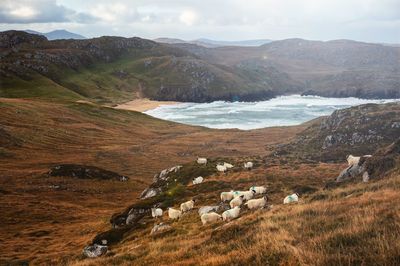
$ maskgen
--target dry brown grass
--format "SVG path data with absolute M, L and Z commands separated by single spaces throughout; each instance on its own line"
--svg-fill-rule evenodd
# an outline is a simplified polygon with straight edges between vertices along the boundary
M 0 238 L 2 243 L 0 251 L 0 264 L 6 261 L 25 260 L 38 264 L 60 262 L 81 253 L 82 248 L 99 232 L 109 228 L 109 219 L 113 213 L 120 211 L 136 201 L 140 192 L 151 183 L 153 175 L 164 168 L 194 160 L 198 156 L 216 157 L 221 156 L 251 156 L 264 155 L 270 150 L 270 146 L 281 142 L 301 131 L 304 127 L 273 128 L 253 131 L 225 130 L 211 130 L 199 127 L 193 127 L 154 119 L 139 113 L 100 107 L 83 103 L 54 103 L 35 100 L 11 99 L 0 99 L 0 128 L 8 132 L 7 139 L 0 139 L 0 212 L 2 218 L 0 224 Z M 128 182 L 81 180 L 70 178 L 50 178 L 43 176 L 51 166 L 60 163 L 72 163 L 94 165 L 126 175 L 131 178 Z M 60 189 L 55 189 L 53 185 L 59 185 Z
M 262 210 L 244 213 L 242 217 L 228 224 L 218 224 L 202 226 L 196 212 L 192 212 L 179 221 L 172 224 L 176 231 L 156 238 L 148 235 L 149 231 L 138 233 L 131 239 L 113 248 L 111 252 L 111 256 L 92 260 L 70 261 L 73 265 L 194 265 L 400 265 L 400 209 L 398 203 L 400 199 L 400 177 L 398 172 L 387 179 L 367 184 L 354 184 L 328 192 L 328 199 L 315 201 L 309 196 L 305 197 L 302 203 L 285 206 L 277 202 L 271 211 Z
M 2 215 L 0 234 L 1 244 L 0 263 L 25 259 L 35 265 L 242 265 L 400 265 L 400 209 L 400 172 L 393 172 L 390 177 L 366 184 L 352 184 L 330 191 L 322 190 L 324 183 L 333 178 L 344 165 L 334 164 L 316 164 L 267 158 L 267 165 L 261 164 L 251 172 L 242 170 L 211 176 L 203 185 L 220 180 L 235 189 L 245 189 L 256 184 L 267 184 L 273 209 L 252 212 L 244 210 L 240 218 L 228 224 L 219 223 L 202 226 L 196 211 L 186 214 L 178 221 L 171 223 L 173 230 L 157 236 L 149 236 L 153 223 L 146 224 L 145 229 L 132 232 L 120 243 L 112 247 L 106 256 L 98 259 L 84 259 L 80 254 L 83 248 L 97 233 L 110 228 L 109 219 L 112 214 L 135 202 L 137 196 L 151 181 L 153 174 L 166 167 L 191 161 L 198 155 L 210 157 L 235 157 L 230 160 L 243 160 L 265 155 L 274 145 L 295 135 L 304 127 L 274 128 L 244 132 L 236 130 L 211 130 L 164 122 L 135 113 L 79 104 L 66 104 L 21 100 L 0 100 L 0 124 L 20 145 L 1 147 L 0 160 L 1 179 L 0 210 Z M 81 180 L 69 178 L 49 178 L 42 175 L 52 165 L 57 163 L 78 163 L 98 166 L 132 177 L 128 182 Z M 315 188 L 316 192 L 302 196 L 299 204 L 285 206 L 281 204 L 283 197 L 299 187 Z M 217 203 L 220 190 L 203 191 L 197 206 Z M 51 185 L 61 185 L 55 190 Z

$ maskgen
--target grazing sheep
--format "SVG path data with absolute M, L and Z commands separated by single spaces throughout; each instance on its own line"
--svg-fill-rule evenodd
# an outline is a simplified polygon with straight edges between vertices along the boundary
M 203 225 L 205 225 L 207 223 L 215 222 L 219 220 L 222 220 L 222 216 L 214 212 L 209 212 L 211 213 L 206 213 L 202 215 L 201 216 L 201 220 Z
M 220 197 L 222 202 L 229 201 L 233 199 L 234 197 L 234 192 L 232 191 L 228 192 L 221 192 Z
M 193 185 L 199 184 L 203 182 L 203 180 L 204 180 L 202 176 L 201 176 L 194 178 L 192 182 L 193 182 Z
M 221 172 L 225 172 L 227 169 L 227 167 L 223 165 L 218 165 L 216 166 L 217 170 L 217 171 Z
M 163 213 L 162 209 L 160 208 L 151 208 L 152 216 L 153 218 L 162 217 Z
M 240 195 L 242 196 L 235 197 L 235 198 L 231 200 L 229 204 L 232 209 L 235 207 L 240 206 L 243 204 L 244 199 L 244 195 Z
M 349 166 L 353 165 L 357 165 L 359 163 L 360 157 L 352 156 L 353 155 L 348 155 L 347 158 L 346 157 Z
M 235 207 L 226 211 L 222 213 L 222 217 L 224 221 L 229 221 L 238 217 L 240 212 L 240 207 L 238 206 Z
M 256 193 L 256 191 L 252 190 L 248 190 L 250 191 L 235 191 L 234 193 L 234 197 L 242 196 L 243 195 L 245 200 L 249 200 L 253 198 L 253 197 Z
M 267 196 L 262 197 L 264 198 L 256 199 L 252 199 L 245 203 L 249 209 L 253 209 L 264 208 L 267 204 L 268 199 Z
M 254 190 L 256 194 L 265 194 L 267 192 L 267 188 L 263 186 L 252 186 L 249 190 L 249 191 Z
M 205 164 L 206 166 L 207 162 L 207 158 L 197 158 L 197 163 L 200 164 Z
M 174 208 L 168 208 L 168 215 L 170 219 L 179 219 L 181 217 L 182 213 L 182 211 L 173 209 Z
M 218 210 L 222 207 L 218 206 L 204 206 L 200 208 L 199 207 L 198 213 L 200 217 L 204 214 L 207 213 L 219 211 Z
M 296 193 L 295 193 L 291 195 L 290 195 L 286 197 L 285 196 L 284 203 L 285 204 L 286 204 L 294 202 L 298 202 L 298 197 L 300 196 Z
M 224 166 L 228 169 L 235 167 L 231 164 L 224 162 L 223 165 Z
M 248 170 L 251 170 L 253 167 L 253 162 L 247 162 L 245 163 L 244 164 L 244 168 Z
M 194 204 L 194 200 L 190 200 L 190 201 L 185 202 L 180 205 L 180 209 L 182 212 L 186 212 L 191 210 L 192 208 L 193 210 Z

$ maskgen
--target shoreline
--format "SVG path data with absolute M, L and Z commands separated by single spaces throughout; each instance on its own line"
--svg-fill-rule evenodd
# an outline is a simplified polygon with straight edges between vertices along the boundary
M 142 98 L 144 99 L 136 99 L 116 106 L 113 108 L 141 112 L 145 112 L 156 108 L 161 106 L 168 105 L 178 104 L 181 102 L 169 101 L 161 101 L 151 100 L 147 98 Z

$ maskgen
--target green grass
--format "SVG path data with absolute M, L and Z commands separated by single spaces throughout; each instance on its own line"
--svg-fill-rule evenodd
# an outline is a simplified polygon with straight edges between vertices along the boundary
M 28 80 L 24 80 L 15 76 L 2 80 L 0 88 L 0 97 L 11 98 L 39 98 L 49 100 L 76 100 L 83 99 L 82 96 L 64 87 L 63 87 L 49 79 L 36 73 L 30 73 L 32 79 Z

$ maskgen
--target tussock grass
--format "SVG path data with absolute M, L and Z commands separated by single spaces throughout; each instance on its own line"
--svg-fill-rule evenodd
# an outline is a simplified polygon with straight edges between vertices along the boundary
M 275 202 L 274 206 L 271 210 L 245 211 L 240 218 L 227 224 L 220 223 L 202 226 L 196 212 L 186 213 L 181 220 L 171 224 L 176 231 L 175 233 L 153 238 L 144 233 L 133 242 L 128 242 L 112 248 L 116 255 L 93 260 L 71 261 L 74 265 L 107 265 L 114 264 L 129 265 L 133 263 L 137 265 L 300 265 L 399 265 L 400 258 L 400 207 L 397 203 L 400 199 L 400 173 L 393 173 L 389 178 L 366 184 L 350 184 L 345 187 L 323 192 L 328 196 L 323 200 L 315 200 L 312 194 L 304 198 L 301 203 L 286 206 Z

